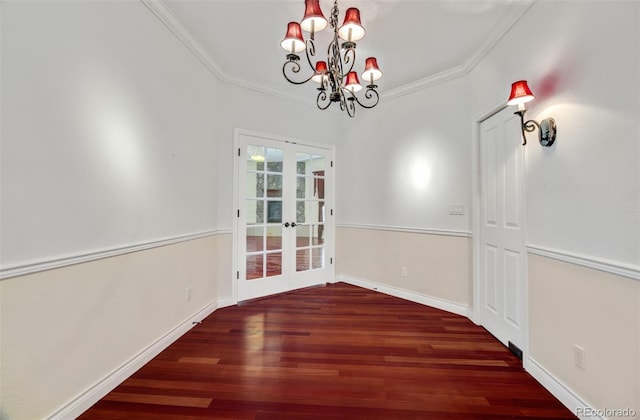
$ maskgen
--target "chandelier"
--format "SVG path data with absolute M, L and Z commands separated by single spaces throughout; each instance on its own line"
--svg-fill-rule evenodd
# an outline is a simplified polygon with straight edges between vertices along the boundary
M 350 117 L 354 117 L 357 104 L 364 108 L 374 108 L 379 102 L 378 86 L 374 82 L 383 76 L 379 68 L 375 57 L 367 57 L 362 78 L 367 83 L 362 100 L 356 96 L 356 92 L 362 90 L 357 74 L 353 69 L 356 58 L 356 42 L 365 37 L 365 31 L 360 21 L 360 11 L 356 8 L 348 8 L 342 26 L 338 26 L 339 9 L 337 0 L 335 0 L 329 21 L 324 17 L 318 0 L 305 0 L 305 13 L 301 23 L 290 22 L 281 45 L 288 53 L 283 68 L 283 76 L 292 84 L 300 85 L 311 81 L 319 83 L 317 101 L 318 109 L 325 110 L 333 103 L 339 103 L 340 109 L 347 112 Z M 316 53 L 314 41 L 315 33 L 325 29 L 328 24 L 333 30 L 333 38 L 327 48 L 327 59 L 313 62 Z M 305 51 L 311 74 L 306 78 L 298 76 L 301 70 L 300 57 L 297 53 Z M 302 30 L 309 32 L 309 38 L 304 40 Z

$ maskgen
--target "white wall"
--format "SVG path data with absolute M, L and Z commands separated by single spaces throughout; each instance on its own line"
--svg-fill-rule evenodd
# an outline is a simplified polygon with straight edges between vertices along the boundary
M 360 109 L 356 119 L 342 124 L 344 134 L 337 146 L 337 210 L 336 277 L 461 314 L 469 314 L 472 303 L 471 292 L 472 284 L 470 252 L 471 172 L 471 152 L 469 112 L 464 96 L 466 82 L 461 78 L 394 99 L 385 99 L 383 90 L 381 103 L 373 110 Z M 464 205 L 465 215 L 449 215 L 451 204 Z M 403 267 L 408 274 L 403 277 Z
M 345 134 L 337 146 L 339 164 L 336 170 L 338 179 L 350 180 L 339 184 L 337 202 L 337 224 L 352 224 L 437 229 L 470 232 L 470 180 L 471 174 L 470 135 L 469 112 L 462 94 L 465 90 L 465 82 L 460 79 L 412 94 L 391 100 L 382 99 L 379 106 L 371 110 L 359 110 L 356 120 L 344 125 Z M 462 204 L 467 209 L 464 216 L 449 216 L 449 204 Z
M 432 229 L 451 233 L 470 230 L 471 164 L 474 124 L 481 116 L 506 102 L 511 82 L 526 78 L 537 97 L 527 114 L 529 118 L 555 117 L 558 127 L 558 142 L 550 149 L 541 148 L 533 133 L 525 150 L 526 170 L 527 241 L 530 251 L 528 282 L 530 332 L 527 366 L 570 407 L 633 408 L 640 414 L 640 369 L 637 358 L 640 347 L 640 140 L 640 78 L 640 3 L 623 1 L 563 2 L 536 2 L 468 76 L 382 103 L 377 109 L 359 115 L 357 123 L 343 127 L 347 135 L 337 146 L 338 211 L 337 276 L 365 278 L 370 284 L 442 300 L 451 299 L 451 290 L 430 283 L 429 269 L 438 270 L 458 257 L 461 265 L 470 264 L 464 246 L 453 248 L 443 235 L 440 257 L 426 268 L 406 236 L 406 230 L 429 236 Z M 574 344 L 586 350 L 587 370 L 582 372 L 573 365 Z M 448 216 L 448 204 L 465 204 L 466 216 Z M 401 267 L 418 267 L 418 278 L 400 278 Z M 455 290 L 461 291 L 472 282 L 471 278 L 454 278 Z M 437 248 L 438 237 L 421 241 L 424 252 Z M 377 235 L 387 238 L 371 248 L 367 239 Z M 535 253 L 551 255 L 551 262 Z M 393 227 L 377 234 L 374 229 Z M 617 316 L 626 317 L 617 324 Z M 615 343 L 624 343 L 623 351 Z
M 233 129 L 238 128 L 273 135 L 279 137 L 287 137 L 295 141 L 329 144 L 339 143 L 340 134 L 337 128 L 337 123 L 347 116 L 331 111 L 319 111 L 314 103 L 302 103 L 280 99 L 249 89 L 232 85 L 225 85 L 226 96 L 220 130 L 223 140 L 218 145 L 218 151 L 221 157 L 217 162 L 217 173 L 218 177 L 217 194 L 219 201 L 217 226 L 231 229 L 234 210 L 233 203 L 233 160 L 237 155 L 233 149 Z M 315 101 L 315 94 L 312 90 L 309 99 Z
M 471 112 L 474 117 L 482 115 L 499 103 L 504 103 L 513 81 L 526 79 L 537 98 L 531 102 L 526 117 L 538 120 L 552 116 L 558 125 L 558 139 L 551 149 L 543 148 L 537 143 L 537 133 L 529 134 L 529 144 L 526 148 L 527 182 L 528 244 L 566 251 L 619 264 L 640 265 L 640 128 L 638 120 L 640 95 L 639 64 L 639 3 L 626 1 L 536 2 L 522 18 L 471 74 L 472 102 Z
M 45 418 L 69 403 L 85 402 L 83 393 L 96 391 L 92 387 L 177 329 L 191 326 L 188 320 L 204 308 L 209 311 L 230 296 L 230 240 L 224 235 L 215 235 L 217 216 L 217 121 L 226 91 L 199 60 L 140 2 L 28 2 L 2 1 L 1 194 L 2 277 L 17 267 L 29 272 L 31 263 L 55 264 L 65 257 L 90 257 L 92 253 L 123 248 L 126 254 L 42 272 L 3 279 L 0 284 L 2 334 L 0 379 L 1 417 L 6 419 Z M 130 246 L 202 232 L 206 237 L 135 252 Z M 187 287 L 191 288 L 191 300 L 185 298 Z
M 131 367 L 126 362 L 150 355 L 176 329 L 189 328 L 191 318 L 231 301 L 232 292 L 232 193 L 233 131 L 236 127 L 318 142 L 336 141 L 330 120 L 341 116 L 326 112 L 327 125 L 308 131 L 319 115 L 312 106 L 280 100 L 254 91 L 222 83 L 141 1 L 30 2 L 2 1 L 2 123 L 1 208 L 2 279 L 0 287 L 2 333 L 0 378 L 1 418 L 44 418 L 55 413 L 73 413 L 95 398 Z M 154 241 L 185 236 L 188 240 L 157 247 Z M 69 260 L 77 264 L 56 269 L 46 269 Z M 186 287 L 191 288 L 191 299 L 186 301 Z M 35 268 L 45 271 L 21 275 Z
M 554 116 L 559 126 L 557 145 L 544 150 L 532 140 L 526 150 L 529 244 L 637 270 L 640 255 L 638 91 L 639 6 L 637 2 L 537 2 L 470 75 L 399 98 L 385 100 L 373 111 L 360 110 L 355 120 L 220 82 L 140 2 L 2 2 L 2 153 L 1 178 L 2 268 L 196 232 L 222 229 L 223 233 L 206 239 L 1 281 L 2 365 L 24 353 L 33 357 L 34 365 L 15 364 L 27 372 L 1 369 L 2 414 L 9 418 L 46 417 L 195 312 L 197 307 L 231 295 L 231 259 L 233 128 L 239 128 L 337 145 L 337 233 L 350 247 L 337 249 L 337 275 L 376 276 L 376 269 L 388 274 L 387 285 L 463 306 L 470 305 L 469 239 L 464 237 L 471 229 L 471 145 L 474 120 L 506 99 L 511 81 L 526 78 L 538 96 L 531 106 L 529 117 Z M 582 301 L 571 299 L 571 290 L 582 285 L 580 270 L 574 270 L 563 294 L 546 299 L 565 271 L 541 258 L 531 258 L 529 269 L 531 334 L 530 353 L 546 372 L 559 379 L 585 401 L 598 407 L 639 403 L 632 398 L 640 378 L 631 373 L 615 385 L 624 392 L 616 398 L 598 389 L 611 380 L 604 372 L 624 364 L 637 367 L 633 349 L 620 353 L 583 338 L 583 332 L 640 347 L 640 293 L 637 280 L 590 270 L 590 287 L 582 288 L 583 298 L 605 310 L 611 307 L 639 320 L 619 332 L 590 319 L 556 323 L 551 315 L 570 317 L 584 308 Z M 48 369 L 48 364 L 71 365 L 53 345 L 69 345 L 78 365 L 92 365 L 86 372 L 74 371 L 72 382 L 39 381 L 33 368 Z M 95 346 L 141 330 L 121 326 L 128 319 L 146 319 L 149 334 L 95 360 Z M 573 344 L 585 345 L 589 368 L 583 375 L 569 366 Z M 421 253 L 402 254 L 402 246 L 417 242 L 441 257 L 426 268 Z M 445 270 L 459 258 L 456 274 L 441 285 L 429 277 L 429 270 Z M 385 239 L 366 255 L 348 252 L 373 237 Z M 375 265 L 357 273 L 358 262 L 375 252 L 392 258 L 372 260 Z M 82 331 L 77 325 L 99 326 L 101 333 L 73 341 Z M 465 204 L 465 216 L 449 216 L 449 204 Z M 186 284 L 194 285 L 192 307 L 183 301 Z M 138 306 L 157 283 L 164 285 L 147 304 Z M 601 288 L 614 297 L 629 294 L 631 298 L 613 302 L 602 298 Z M 191 276 L 179 276 L 187 262 L 198 268 Z M 407 265 L 410 280 L 397 279 L 398 267 Z M 86 310 L 86 297 L 103 306 L 98 310 Z M 563 313 L 546 311 L 548 305 L 566 305 Z M 168 318 L 153 316 L 168 307 L 175 309 Z M 119 296 L 127 302 L 127 310 L 118 316 Z M 65 309 L 49 320 L 45 313 L 59 307 Z M 50 373 L 57 379 L 63 373 L 57 365 Z M 43 347 L 39 339 L 54 340 Z M 28 389 L 40 390 L 35 399 Z
M 9 1 L 2 4 L 2 148 L 1 256 L 3 268 L 213 229 L 216 218 L 215 132 L 213 128 L 223 103 L 215 99 L 221 94 L 219 85 L 209 72 L 141 2 L 27 2 Z
M 525 363 L 537 379 L 556 391 L 565 404 L 575 409 L 586 406 L 597 408 L 632 408 L 640 417 L 640 280 L 640 125 L 640 3 L 623 1 L 584 1 L 535 2 L 522 18 L 470 74 L 472 117 L 477 118 L 506 100 L 511 82 L 526 79 L 537 98 L 530 105 L 527 117 L 537 119 L 553 116 L 558 126 L 558 138 L 549 150 L 538 145 L 536 133 L 528 135 L 529 144 L 525 147 L 528 239 L 529 355 Z M 586 370 L 581 370 L 574 364 L 574 349 L 576 345 L 585 350 Z

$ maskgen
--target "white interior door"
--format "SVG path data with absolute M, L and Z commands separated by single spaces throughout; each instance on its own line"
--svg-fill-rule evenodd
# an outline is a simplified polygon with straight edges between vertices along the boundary
M 520 137 L 520 121 L 510 108 L 506 108 L 480 123 L 479 151 L 480 187 L 479 266 L 477 271 L 479 285 L 476 289 L 479 293 L 479 318 L 482 325 L 507 346 L 513 345 L 525 350 L 526 324 L 526 264 L 524 199 L 524 151 Z
M 236 281 L 237 300 L 240 301 L 324 283 L 333 279 L 333 149 L 299 144 L 253 133 L 236 132 L 237 163 L 236 168 L 236 222 L 234 226 Z

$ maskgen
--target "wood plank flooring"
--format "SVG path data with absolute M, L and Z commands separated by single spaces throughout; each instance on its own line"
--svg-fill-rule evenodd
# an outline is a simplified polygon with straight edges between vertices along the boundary
M 455 419 L 576 418 L 564 406 L 522 369 L 521 362 L 485 330 L 463 317 L 343 283 L 296 291 L 218 310 L 182 337 L 82 415 L 81 419 Z

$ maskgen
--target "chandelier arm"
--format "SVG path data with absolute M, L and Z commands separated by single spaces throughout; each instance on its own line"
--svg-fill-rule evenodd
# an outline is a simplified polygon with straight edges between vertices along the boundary
M 332 102 L 331 101 L 327 101 L 327 94 L 326 90 L 322 89 L 321 89 L 317 97 L 317 105 L 320 110 L 325 110 L 330 106 Z M 326 101 L 326 105 L 324 104 Z
M 287 68 L 291 73 L 296 74 L 300 72 L 301 67 L 298 61 L 286 61 L 283 65 L 283 75 L 287 81 L 293 84 L 300 85 L 306 83 L 311 80 L 314 74 L 312 73 L 307 79 L 299 81 L 294 80 L 290 78 L 287 74 Z
M 369 109 L 373 108 L 378 104 L 379 100 L 379 95 L 377 91 L 373 88 L 367 87 L 367 88 L 364 95 L 366 99 L 370 101 L 373 97 L 374 102 L 370 104 L 366 104 L 360 101 L 357 96 L 353 95 L 353 96 L 355 100 L 361 107 Z
M 348 48 L 344 53 L 344 57 L 343 62 L 346 66 L 350 64 L 349 69 L 345 72 L 340 73 L 343 77 L 347 74 L 352 71 L 355 64 L 356 58 L 356 52 L 354 48 Z M 341 71 L 342 71 L 342 67 L 341 66 Z
M 306 49 L 305 49 L 307 60 L 311 69 L 314 70 L 315 68 L 314 64 L 312 62 L 311 57 L 315 57 L 315 45 L 312 39 L 308 39 L 306 42 Z
M 354 93 L 350 91 L 345 89 L 341 89 L 341 109 L 346 110 L 348 115 L 353 118 L 355 115 L 356 108 L 354 103 L 358 101 Z
M 356 110 L 355 106 L 355 102 L 349 98 L 348 100 L 347 98 L 347 103 L 346 107 L 347 113 L 349 116 L 349 117 L 353 118 L 355 115 Z

